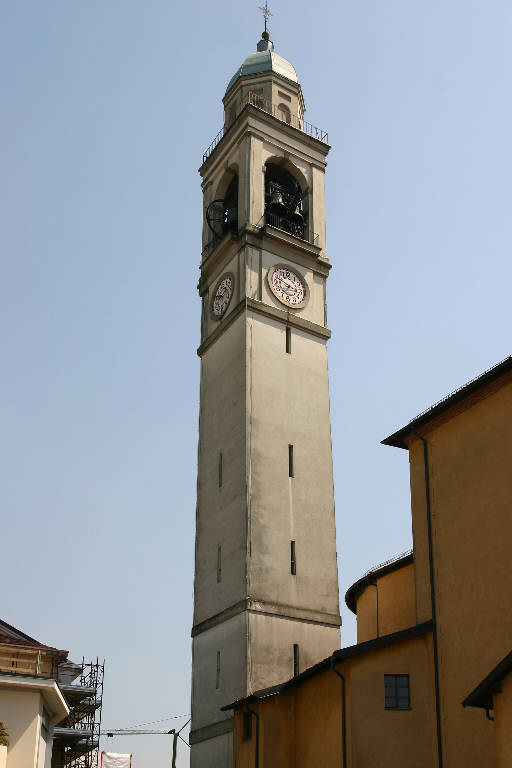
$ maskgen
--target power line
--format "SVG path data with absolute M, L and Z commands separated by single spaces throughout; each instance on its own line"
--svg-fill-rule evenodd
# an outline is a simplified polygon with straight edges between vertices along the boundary
M 186 713 L 186 714 L 167 716 L 161 719 L 138 724 L 121 729 L 104 729 L 107 730 L 124 730 L 137 728 L 142 727 L 147 725 L 151 725 L 166 721 L 166 720 L 177 719 L 190 716 L 190 713 Z
M 177 746 L 177 741 L 179 739 L 190 748 L 190 744 L 181 736 L 181 731 L 187 726 L 190 721 L 190 717 L 181 727 L 178 731 L 171 729 L 168 731 L 148 730 L 131 728 L 132 729 L 114 729 L 110 731 L 102 731 L 101 735 L 109 737 L 120 736 L 149 735 L 172 735 L 173 739 L 172 746 L 172 768 L 176 768 Z M 173 716 L 165 719 L 174 719 L 179 716 Z

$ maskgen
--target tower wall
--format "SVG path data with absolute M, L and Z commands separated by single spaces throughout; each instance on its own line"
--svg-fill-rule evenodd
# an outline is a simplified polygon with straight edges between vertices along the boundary
M 249 533 L 251 548 L 249 563 L 249 591 L 252 598 L 280 606 L 283 613 L 291 606 L 306 618 L 319 618 L 339 624 L 335 530 L 326 341 L 298 329 L 291 330 L 291 353 L 285 353 L 285 326 L 278 320 L 250 312 L 247 318 L 248 379 L 247 385 L 250 476 L 249 481 Z M 290 542 L 295 540 L 296 574 L 291 575 Z M 293 445 L 293 477 L 289 477 L 289 445 Z
M 331 653 L 341 643 L 337 572 L 327 356 L 326 283 L 330 267 L 325 255 L 324 170 L 328 147 L 266 110 L 245 103 L 222 141 L 202 167 L 205 212 L 223 211 L 221 199 L 236 174 L 238 178 L 236 225 L 214 237 L 210 226 L 203 227 L 203 258 L 199 290 L 202 300 L 201 339 L 201 394 L 199 431 L 192 701 L 191 768 L 226 768 L 231 765 L 232 721 L 222 707 L 252 691 L 282 682 Z M 301 194 L 304 228 L 299 236 L 267 220 L 268 191 L 265 178 L 270 163 L 282 173 L 290 174 Z M 255 78 L 242 78 L 229 97 L 228 109 L 237 92 L 261 82 L 275 101 L 288 92 L 292 105 L 302 116 L 303 104 L 300 87 L 270 72 Z M 304 298 L 296 308 L 277 298 L 270 284 L 273 269 L 291 270 L 303 288 Z M 223 313 L 215 315 L 212 304 L 226 274 L 233 289 Z

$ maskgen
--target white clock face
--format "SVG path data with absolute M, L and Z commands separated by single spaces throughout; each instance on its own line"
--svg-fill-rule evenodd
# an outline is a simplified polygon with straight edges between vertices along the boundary
M 218 283 L 215 290 L 212 302 L 212 312 L 215 319 L 220 319 L 226 311 L 232 297 L 233 293 L 234 280 L 232 274 L 224 274 L 221 278 Z
M 307 290 L 305 282 L 296 272 L 285 266 L 277 266 L 270 269 L 268 279 L 269 285 L 273 293 L 282 303 L 295 308 L 299 308 L 304 306 L 307 296 Z

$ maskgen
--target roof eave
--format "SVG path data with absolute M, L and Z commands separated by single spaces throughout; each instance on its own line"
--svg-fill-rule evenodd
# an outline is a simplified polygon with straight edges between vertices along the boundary
M 430 620 L 399 631 L 335 651 L 331 656 L 327 657 L 298 675 L 278 685 L 255 692 L 222 707 L 222 711 L 237 709 L 246 706 L 252 702 L 278 694 L 315 676 L 332 665 L 365 653 L 381 649 L 398 642 L 420 636 L 432 630 L 433 622 Z
M 483 708 L 487 709 L 492 707 L 492 702 L 493 693 L 497 692 L 496 688 L 505 677 L 512 672 L 512 650 L 496 666 L 476 687 L 462 702 L 463 707 L 469 706 Z
M 223 102 L 225 104 L 227 97 L 230 96 L 235 86 L 239 83 L 241 79 L 245 79 L 254 78 L 271 75 L 280 78 L 284 81 L 298 88 L 302 98 L 302 91 L 300 83 L 270 68 L 267 70 L 263 70 L 258 72 L 246 73 L 240 73 L 232 83 L 227 85 L 229 86 L 224 95 Z
M 357 614 L 356 607 L 357 600 L 363 589 L 367 586 L 375 579 L 414 563 L 414 553 L 412 551 L 400 556 L 390 562 L 389 561 L 367 572 L 359 579 L 347 589 L 345 596 L 345 602 L 348 608 L 355 614 Z
M 470 395 L 506 373 L 512 370 L 512 356 L 509 356 L 499 363 L 434 405 L 414 419 L 408 424 L 388 437 L 382 440 L 381 444 L 399 448 L 408 449 L 409 439 L 418 428 L 431 422 L 436 416 L 462 401 Z

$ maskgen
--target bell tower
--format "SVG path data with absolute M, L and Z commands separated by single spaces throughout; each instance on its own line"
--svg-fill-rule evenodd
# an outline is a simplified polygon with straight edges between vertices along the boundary
M 224 98 L 224 126 L 203 156 L 200 172 L 204 197 L 202 262 L 198 287 L 202 305 L 200 354 L 201 362 L 194 600 L 191 750 L 191 768 L 226 768 L 232 764 L 232 719 L 220 708 L 239 698 L 292 677 L 340 647 L 340 620 L 335 530 L 327 355 L 326 283 L 330 270 L 325 241 L 324 175 L 329 148 L 327 134 L 306 122 L 302 91 L 292 64 L 276 53 L 266 27 L 255 53 L 249 55 L 230 80 Z

